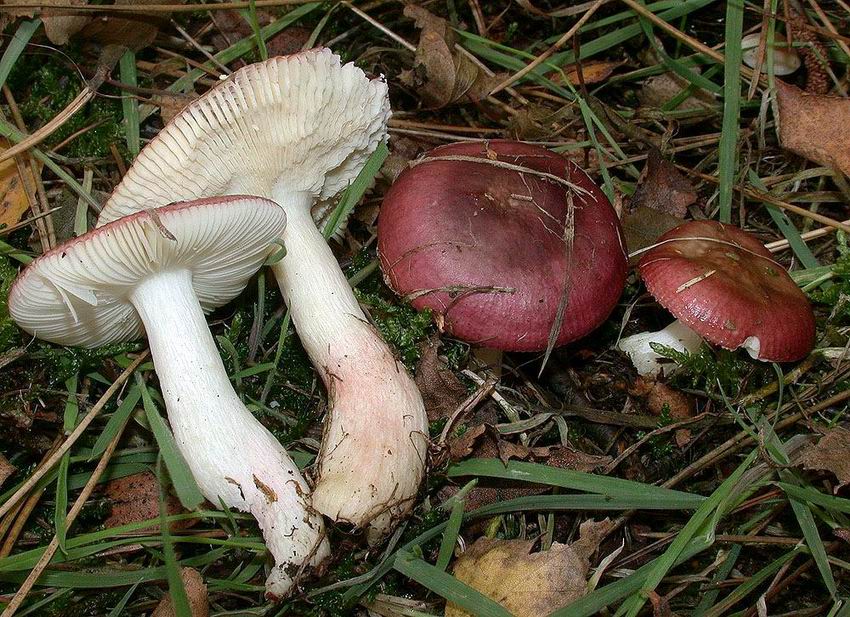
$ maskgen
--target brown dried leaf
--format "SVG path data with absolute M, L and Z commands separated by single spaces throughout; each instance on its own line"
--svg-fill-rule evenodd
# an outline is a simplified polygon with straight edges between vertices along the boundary
M 805 93 L 796 87 L 777 80 L 777 99 L 779 110 L 780 142 L 783 147 L 819 164 L 834 168 L 850 176 L 850 99 L 846 98 Z
M 197 98 L 197 95 L 189 94 L 176 94 L 165 92 L 152 95 L 151 99 L 152 103 L 160 108 L 160 115 L 163 123 L 168 123 L 184 108 L 191 102 Z
M 447 21 L 416 5 L 408 4 L 404 9 L 404 15 L 413 19 L 417 28 L 421 29 L 413 70 L 403 71 L 400 76 L 401 81 L 412 88 L 416 88 L 423 101 L 428 107 L 436 109 L 461 101 L 478 101 L 487 96 L 492 88 L 501 80 L 501 76 L 489 76 L 480 70 L 466 55 L 455 49 L 455 36 Z
M 10 227 L 17 223 L 29 209 L 29 203 L 22 179 L 18 171 L 18 166 L 14 160 L 7 160 L 0 164 L 0 214 L 0 227 Z M 9 148 L 9 141 L 0 138 L 0 150 L 5 150 Z M 41 174 L 42 166 L 41 162 L 36 162 L 36 173 Z M 30 169 L 26 165 L 24 169 Z
M 678 95 L 681 91 L 689 86 L 689 82 L 683 78 L 673 73 L 666 73 L 646 79 L 638 95 L 642 107 L 659 108 Z M 713 95 L 699 88 L 678 105 L 677 109 L 708 109 L 717 105 Z
M 191 617 L 209 617 L 209 602 L 208 598 L 207 587 L 203 580 L 202 575 L 195 569 L 186 567 L 181 569 L 181 578 L 183 582 L 189 602 Z M 162 599 L 150 617 L 176 617 L 176 611 L 170 594 L 166 594 Z
M 848 454 L 850 450 L 850 431 L 841 427 L 837 427 L 830 430 L 815 444 L 808 447 L 803 453 L 800 460 L 804 468 L 812 470 L 827 470 L 834 474 L 840 483 L 833 490 L 836 492 L 845 485 L 850 484 L 850 458 Z
M 109 481 L 105 488 L 105 495 L 112 501 L 112 508 L 111 513 L 104 523 L 105 528 L 111 528 L 158 518 L 160 514 L 159 509 L 159 483 L 155 475 L 149 471 L 145 471 Z M 166 511 L 168 515 L 178 514 L 183 511 L 179 501 L 176 497 L 169 495 L 166 501 Z M 172 530 L 183 528 L 187 526 L 187 521 L 171 523 Z M 157 529 L 158 525 L 152 526 L 150 530 Z
M 665 212 L 641 206 L 623 217 L 622 224 L 627 248 L 630 253 L 651 245 L 664 233 L 681 224 L 681 220 Z
M 687 213 L 687 208 L 697 200 L 697 193 L 693 186 L 683 174 L 671 163 L 663 158 L 660 151 L 653 147 L 649 152 L 647 161 L 630 202 L 631 208 L 645 207 L 667 213 L 680 219 L 684 218 Z
M 468 396 L 467 389 L 447 366 L 439 359 L 438 354 L 440 344 L 439 339 L 433 338 L 424 342 L 421 351 L 421 358 L 416 368 L 415 375 L 415 382 L 422 396 L 429 422 L 450 417 L 458 407 Z
M 625 61 L 592 60 L 581 63 L 581 75 L 585 84 L 589 85 L 601 83 L 608 79 L 616 69 L 625 64 Z M 573 64 L 563 68 L 563 74 L 571 84 L 576 85 L 580 84 L 579 75 L 579 65 Z M 549 75 L 549 79 L 558 84 L 563 83 L 563 77 L 561 72 L 554 72 Z
M 17 469 L 10 463 L 7 458 L 0 453 L 0 487 Z
M 543 617 L 587 594 L 587 576 L 590 566 L 589 560 L 612 525 L 607 519 L 601 522 L 587 521 L 580 526 L 580 539 L 570 545 L 556 543 L 547 551 L 531 553 L 534 541 L 479 538 L 455 563 L 454 576 L 500 604 L 517 617 Z M 465 617 L 470 614 L 449 602 L 445 612 L 446 617 Z
M 448 439 L 450 458 L 454 461 L 462 460 L 470 456 L 475 450 L 478 443 L 486 433 L 487 427 L 483 424 L 471 428 L 465 431 L 460 437 Z

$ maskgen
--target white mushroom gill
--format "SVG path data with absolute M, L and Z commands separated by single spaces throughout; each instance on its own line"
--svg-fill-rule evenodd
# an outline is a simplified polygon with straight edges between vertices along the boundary
M 299 471 L 279 441 L 252 416 L 233 389 L 193 289 L 189 270 L 177 270 L 156 274 L 137 286 L 130 298 L 144 324 L 170 422 L 177 444 L 204 496 L 216 506 L 220 500 L 227 506 L 251 513 L 257 520 L 276 565 L 266 581 L 267 594 L 282 598 L 287 594 L 303 568 L 320 563 L 330 553 L 320 518 L 309 513 L 305 503 L 308 491 Z

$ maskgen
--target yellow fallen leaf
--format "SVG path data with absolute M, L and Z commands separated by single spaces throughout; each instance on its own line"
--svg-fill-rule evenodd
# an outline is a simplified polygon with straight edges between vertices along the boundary
M 809 94 L 796 87 L 777 80 L 777 99 L 779 111 L 780 143 L 783 147 L 816 163 L 834 168 L 850 176 L 850 98 L 813 94 Z
M 14 160 L 8 160 L 0 163 L 0 194 L 3 198 L 0 202 L 0 228 L 10 227 L 18 222 L 27 211 L 30 206 L 23 182 L 18 172 L 18 168 Z M 7 140 L 0 140 L 0 151 L 10 148 Z M 37 165 L 37 174 L 41 174 L 42 165 L 39 161 Z
M 590 566 L 589 560 L 611 525 L 608 519 L 599 522 L 587 521 L 580 526 L 580 539 L 569 545 L 554 542 L 549 550 L 535 553 L 530 552 L 535 542 L 522 540 L 499 540 L 480 538 L 458 559 L 454 567 L 454 576 L 500 604 L 517 617 L 544 617 L 587 594 L 587 576 Z M 469 613 L 449 602 L 445 612 L 445 617 L 470 617 Z

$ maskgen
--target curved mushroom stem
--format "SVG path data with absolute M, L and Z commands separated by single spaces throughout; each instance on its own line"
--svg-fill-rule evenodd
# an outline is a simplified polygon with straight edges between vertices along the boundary
M 158 273 L 137 286 L 129 298 L 143 321 L 176 442 L 203 494 L 215 507 L 221 503 L 252 514 L 258 521 L 267 545 L 275 560 L 275 565 L 266 582 L 267 596 L 277 599 L 286 596 L 305 568 L 318 564 L 330 554 L 321 517 L 311 512 L 307 503 L 309 490 L 295 465 L 281 444 L 246 408 L 232 387 L 192 286 L 192 275 L 187 269 Z
M 618 344 L 618 348 L 629 356 L 638 372 L 642 376 L 656 376 L 670 370 L 676 366 L 673 361 L 658 354 L 652 348 L 650 343 L 657 343 L 681 352 L 695 353 L 702 343 L 702 338 L 681 321 L 676 320 L 662 330 L 654 332 L 644 332 L 621 339 Z
M 320 373 L 327 389 L 329 410 L 318 460 L 318 478 L 312 494 L 312 505 L 333 520 L 369 528 L 369 540 L 374 541 L 386 534 L 396 520 L 409 511 L 424 475 L 427 450 L 427 418 L 421 396 L 411 377 L 380 336 L 368 322 L 332 252 L 310 216 L 311 197 L 303 194 L 283 194 L 272 197 L 286 209 L 288 224 L 284 236 L 287 254 L 273 269 L 303 346 Z

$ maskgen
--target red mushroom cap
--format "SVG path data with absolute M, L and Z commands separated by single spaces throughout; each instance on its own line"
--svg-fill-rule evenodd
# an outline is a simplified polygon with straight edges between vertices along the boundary
M 649 292 L 673 315 L 711 343 L 730 350 L 745 346 L 755 358 L 766 361 L 785 362 L 799 360 L 812 350 L 815 334 L 815 324 L 812 309 L 806 297 L 782 266 L 775 262 L 770 252 L 750 234 L 734 226 L 713 221 L 692 221 L 679 226 L 661 236 L 656 246 L 644 254 L 639 263 L 639 270 Z
M 488 347 L 510 351 L 538 351 L 546 348 L 566 283 L 567 302 L 556 344 L 560 345 L 578 339 L 600 325 L 609 315 L 624 288 L 627 265 L 619 219 L 606 197 L 578 166 L 557 154 L 540 147 L 512 141 L 499 141 L 459 143 L 436 148 L 400 175 L 382 203 L 378 228 L 378 242 L 381 264 L 388 283 L 399 295 L 407 297 L 416 309 L 431 308 L 442 330 L 457 338 Z M 570 200 L 573 205 L 572 248 L 568 257 L 566 227 Z

